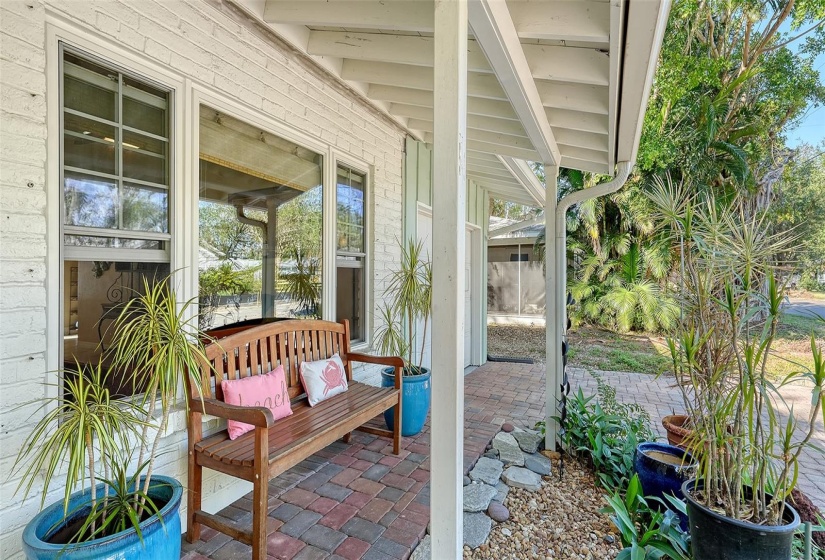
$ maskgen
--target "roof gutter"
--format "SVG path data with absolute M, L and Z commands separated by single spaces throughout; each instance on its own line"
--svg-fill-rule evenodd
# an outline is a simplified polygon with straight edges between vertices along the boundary
M 622 161 L 617 164 L 617 173 L 611 181 L 597 185 L 591 188 L 579 190 L 569 194 L 562 198 L 558 203 L 556 207 L 556 218 L 555 222 L 556 230 L 556 237 L 559 238 L 566 236 L 566 214 L 570 207 L 576 204 L 599 197 L 614 193 L 620 189 L 626 182 L 629 176 L 634 164 L 627 161 Z

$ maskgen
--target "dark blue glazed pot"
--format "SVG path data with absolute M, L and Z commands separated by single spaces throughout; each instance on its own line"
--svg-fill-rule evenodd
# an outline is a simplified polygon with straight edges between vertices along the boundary
M 643 442 L 637 446 L 634 461 L 634 470 L 638 475 L 645 497 L 658 497 L 666 502 L 664 495 L 669 494 L 678 498 L 683 499 L 681 487 L 685 481 L 695 476 L 696 462 L 690 453 L 678 447 L 667 444 L 651 442 Z M 680 513 L 680 523 L 683 529 L 687 530 L 688 526 L 687 517 Z M 651 505 L 656 506 L 655 502 Z
M 406 437 L 416 435 L 423 429 L 431 404 L 431 374 L 429 369 L 421 368 L 422 373 L 418 375 L 404 375 L 402 382 L 402 416 L 401 435 Z M 395 387 L 395 382 L 394 368 L 385 368 L 382 372 L 382 387 Z M 391 408 L 384 413 L 385 422 L 390 430 L 394 430 L 394 409 Z
M 84 543 L 65 545 L 48 543 L 45 539 L 57 529 L 64 516 L 64 505 L 62 500 L 51 505 L 39 513 L 26 527 L 23 534 L 24 553 L 29 560 L 42 560 L 59 558 L 63 560 L 176 560 L 180 557 L 181 543 L 181 524 L 179 510 L 182 494 L 182 485 L 173 478 L 153 474 L 149 496 L 155 500 L 166 503 L 160 510 L 161 519 L 156 515 L 140 523 L 143 542 L 138 538 L 136 530 L 131 529 L 106 537 Z M 68 508 L 72 511 L 89 502 L 92 490 L 88 489 L 71 495 Z M 97 487 L 98 496 L 102 494 L 104 485 L 100 483 Z

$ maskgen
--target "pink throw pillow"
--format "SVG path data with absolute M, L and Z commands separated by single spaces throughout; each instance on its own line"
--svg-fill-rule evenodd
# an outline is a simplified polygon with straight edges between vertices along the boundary
M 283 367 L 279 365 L 272 372 L 261 375 L 254 375 L 236 380 L 223 380 L 221 385 L 224 395 L 224 403 L 242 406 L 263 406 L 271 410 L 274 420 L 281 419 L 292 414 L 291 405 Z M 229 419 L 227 428 L 231 441 L 254 428 L 253 425 Z
M 338 354 L 334 354 L 330 359 L 311 362 L 303 362 L 300 369 L 302 382 L 311 407 L 335 395 L 345 392 L 348 388 L 344 365 Z

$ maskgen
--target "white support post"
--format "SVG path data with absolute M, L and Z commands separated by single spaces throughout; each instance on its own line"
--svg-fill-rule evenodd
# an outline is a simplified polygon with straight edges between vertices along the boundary
M 556 218 L 558 166 L 545 165 L 545 232 L 546 332 L 546 426 L 545 445 L 547 450 L 555 450 L 558 432 L 558 424 L 550 418 L 558 414 L 557 405 L 561 397 L 562 361 L 561 345 L 563 324 L 559 319 L 559 314 L 564 312 L 564 302 L 565 286 L 564 281 L 566 252 L 563 239 L 559 245 L 556 234 Z
M 467 34 L 467 0 L 436 0 L 434 4 L 435 39 L 434 96 L 433 228 L 432 249 L 433 283 L 433 338 L 432 361 L 433 376 L 431 426 L 431 526 L 433 559 L 461 558 L 463 554 L 463 469 L 464 381 L 463 377 L 465 260 L 466 178 Z

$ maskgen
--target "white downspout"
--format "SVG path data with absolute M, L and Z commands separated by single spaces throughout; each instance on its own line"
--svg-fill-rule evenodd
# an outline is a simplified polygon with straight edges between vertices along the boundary
M 624 161 L 617 163 L 617 172 L 612 180 L 594 187 L 577 191 L 565 196 L 557 203 L 553 217 L 548 223 L 553 223 L 555 231 L 555 257 L 552 261 L 555 273 L 547 272 L 555 278 L 555 288 L 552 302 L 548 300 L 547 349 L 547 363 L 546 376 L 555 376 L 552 382 L 554 399 L 547 398 L 547 419 L 545 440 L 546 448 L 554 451 L 559 427 L 556 421 L 551 418 L 560 412 L 556 408 L 561 401 L 563 388 L 567 381 L 564 374 L 562 348 L 567 324 L 566 285 L 567 262 L 566 255 L 566 214 L 570 207 L 584 201 L 614 193 L 626 183 L 633 166 L 631 162 Z M 551 236 L 546 234 L 546 243 L 550 243 Z M 551 205 L 547 205 L 547 213 L 551 212 Z

